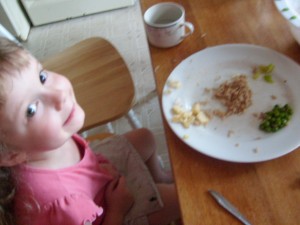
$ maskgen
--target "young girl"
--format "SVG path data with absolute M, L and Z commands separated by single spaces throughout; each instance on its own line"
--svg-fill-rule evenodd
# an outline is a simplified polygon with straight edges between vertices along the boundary
M 148 224 L 152 225 L 167 224 L 179 218 L 179 209 L 174 186 L 171 182 L 172 178 L 161 170 L 155 151 L 155 143 L 152 134 L 146 128 L 133 131 L 121 136 L 117 136 L 90 145 L 77 134 L 84 122 L 84 112 L 76 101 L 72 86 L 66 77 L 43 69 L 41 64 L 27 51 L 20 46 L 4 38 L 0 38 L 0 225 L 89 225 Z

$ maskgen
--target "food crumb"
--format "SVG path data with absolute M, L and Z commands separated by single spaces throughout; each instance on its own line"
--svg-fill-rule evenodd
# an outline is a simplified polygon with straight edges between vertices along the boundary
M 252 117 L 259 118 L 259 114 L 257 113 L 253 113 L 252 115 L 254 116 Z
M 211 91 L 211 89 L 206 87 L 205 89 L 204 87 L 204 93 L 209 94 Z
M 187 140 L 189 137 L 189 135 L 183 135 L 182 139 L 183 138 L 185 140 Z
M 154 71 L 157 72 L 160 68 L 159 64 L 158 66 L 155 67 Z
M 228 130 L 227 135 L 228 138 L 232 136 L 234 133 L 234 131 L 232 130 Z
M 170 81 L 168 82 L 168 86 L 173 89 L 177 89 L 181 87 L 181 82 L 179 81 L 177 81 L 173 80 L 175 81 Z
M 164 91 L 164 94 L 168 95 L 172 93 L 172 90 L 170 89 L 168 89 Z
M 271 99 L 274 100 L 278 99 L 277 98 L 277 96 L 273 95 L 271 95 Z
M 236 142 L 235 147 L 239 147 L 239 143 L 237 143 Z
M 258 153 L 258 148 L 254 148 L 253 151 L 254 153 Z

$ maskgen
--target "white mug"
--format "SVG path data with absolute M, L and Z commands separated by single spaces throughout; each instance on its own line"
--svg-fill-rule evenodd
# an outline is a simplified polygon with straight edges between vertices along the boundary
M 166 48 L 174 46 L 182 42 L 183 39 L 193 33 L 194 27 L 192 23 L 185 21 L 185 12 L 184 8 L 180 5 L 176 3 L 169 2 L 165 2 L 156 4 L 147 9 L 144 15 L 144 19 L 148 40 L 150 44 L 157 47 Z M 189 30 L 186 33 L 186 28 Z

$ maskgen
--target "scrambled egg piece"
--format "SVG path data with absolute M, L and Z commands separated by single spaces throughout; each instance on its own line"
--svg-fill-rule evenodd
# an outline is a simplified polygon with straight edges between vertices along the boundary
M 170 81 L 168 81 L 168 87 L 172 88 L 173 89 L 177 89 L 181 87 L 181 82 L 180 81 L 172 80 Z
M 173 90 L 178 89 L 181 87 L 181 82 L 179 81 L 173 80 L 169 80 L 171 81 L 168 81 L 167 85 L 168 89 L 167 88 L 164 92 L 164 94 L 171 94 Z
M 201 107 L 200 103 L 195 103 L 192 108 L 191 110 L 186 110 L 181 106 L 177 104 L 174 104 L 173 108 L 172 106 L 172 115 L 173 113 L 172 122 L 173 122 L 182 124 L 184 128 L 189 128 L 191 124 L 192 125 L 196 125 L 197 126 L 202 125 L 206 125 L 209 121 L 210 120 L 208 116 L 201 108 Z

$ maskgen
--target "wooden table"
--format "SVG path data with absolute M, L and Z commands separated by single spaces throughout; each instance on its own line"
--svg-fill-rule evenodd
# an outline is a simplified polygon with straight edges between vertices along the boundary
M 173 170 L 178 191 L 184 225 L 237 225 L 241 223 L 230 215 L 219 206 L 206 191 L 210 189 L 214 189 L 220 192 L 239 208 L 242 213 L 255 225 L 295 225 L 300 224 L 300 153 L 299 149 L 289 154 L 274 160 L 258 163 L 251 163 L 247 164 L 226 162 L 208 157 L 190 148 L 174 135 L 164 119 L 165 131 Z M 251 43 L 271 48 L 286 55 L 300 63 L 300 47 L 293 38 L 286 23 L 277 10 L 272 0 L 171 0 L 183 5 L 186 10 L 186 20 L 192 22 L 195 27 L 195 32 L 178 46 L 167 49 L 161 49 L 150 46 L 150 50 L 158 94 L 161 97 L 164 84 L 171 71 L 184 59 L 194 53 L 210 46 L 228 43 Z M 165 1 L 159 0 L 141 0 L 141 6 L 143 12 L 153 4 Z

